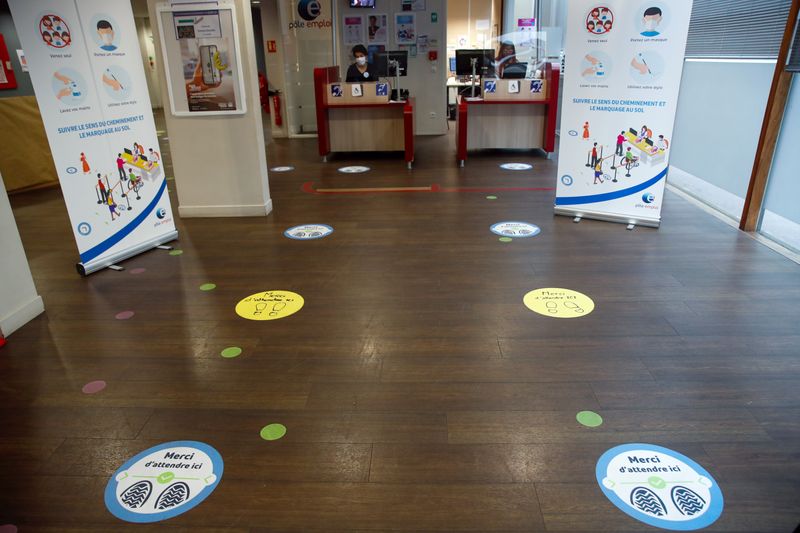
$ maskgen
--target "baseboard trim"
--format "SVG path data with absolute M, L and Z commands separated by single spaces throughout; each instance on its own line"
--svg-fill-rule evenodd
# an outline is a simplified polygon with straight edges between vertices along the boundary
M 182 218 L 244 217 L 259 216 L 266 216 L 270 214 L 273 208 L 271 198 L 264 205 L 230 205 L 208 206 L 190 206 L 180 205 L 178 209 L 179 213 Z
M 0 331 L 3 335 L 8 336 L 44 312 L 44 304 L 41 296 L 37 296 L 33 299 L 16 310 L 0 318 Z

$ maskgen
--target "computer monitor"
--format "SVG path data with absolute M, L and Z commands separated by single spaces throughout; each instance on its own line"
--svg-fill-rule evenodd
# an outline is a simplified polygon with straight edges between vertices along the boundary
M 645 138 L 645 143 L 652 147 L 654 144 L 652 140 L 648 138 Z
M 394 77 L 396 74 L 395 69 L 390 66 L 389 62 L 392 60 L 399 62 L 400 71 L 399 76 L 407 76 L 408 68 L 408 50 L 396 50 L 394 51 L 382 51 L 375 54 L 376 65 L 377 71 L 377 75 L 381 77 Z
M 455 57 L 451 57 L 450 59 L 449 57 L 449 71 L 451 72 L 455 72 L 456 70 L 456 59 Z
M 375 0 L 349 0 L 349 7 L 375 8 Z
M 125 147 L 124 152 L 127 154 L 132 156 L 133 154 L 131 150 L 127 148 L 126 149 Z
M 480 76 L 494 76 L 494 70 L 493 61 L 494 55 L 494 51 L 490 49 L 463 49 L 461 50 L 456 50 L 456 72 L 458 76 L 463 76 L 472 75 L 473 71 L 472 63 L 472 59 L 476 59 L 475 69 L 475 73 Z
M 140 155 L 139 158 L 140 159 L 143 161 L 147 162 L 148 160 L 146 156 L 142 155 Z
M 629 131 L 632 135 L 637 136 L 638 136 L 638 131 L 633 128 L 630 128 Z
M 527 63 L 518 62 L 508 64 L 503 68 L 503 72 L 502 77 L 505 79 L 520 79 L 525 78 L 527 71 Z

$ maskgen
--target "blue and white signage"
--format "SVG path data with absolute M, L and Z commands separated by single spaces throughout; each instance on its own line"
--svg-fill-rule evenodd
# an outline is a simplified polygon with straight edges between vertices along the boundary
M 633 518 L 652 526 L 670 530 L 689 531 L 707 527 L 719 518 L 723 510 L 723 495 L 716 481 L 703 467 L 682 454 L 659 446 L 635 443 L 618 446 L 605 452 L 598 461 L 596 468 L 597 481 L 607 498 L 618 508 Z
M 79 0 L 48 1 L 10 0 L 9 6 L 29 63 L 30 75 L 73 230 L 80 258 L 79 270 L 88 273 L 173 239 L 177 236 L 170 202 L 133 13 L 130 0 Z M 91 231 L 81 221 L 92 220 Z M 156 217 L 163 210 L 168 217 Z
M 334 230 L 332 227 L 324 224 L 309 224 L 305 225 L 295 226 L 286 230 L 284 234 L 287 238 L 298 240 L 312 240 L 326 237 L 331 234 Z
M 508 221 L 495 224 L 490 227 L 490 231 L 503 237 L 522 238 L 526 238 L 533 237 L 539 234 L 541 230 L 538 226 L 525 222 Z
M 330 86 L 331 96 L 336 98 L 344 96 L 343 95 L 342 86 L 338 84 L 335 84 Z
M 521 171 L 530 170 L 534 167 L 532 165 L 524 163 L 505 163 L 500 165 L 500 168 L 506 170 Z
M 556 214 L 657 227 L 660 223 L 677 107 L 693 0 L 680 0 L 608 4 L 604 7 L 591 0 L 572 0 L 567 3 L 563 92 L 560 126 L 570 134 L 561 137 L 557 174 L 574 176 L 574 184 L 570 187 L 558 182 L 554 209 Z
M 339 172 L 346 173 L 363 173 L 369 171 L 371 167 L 363 166 L 346 166 L 338 169 Z
M 497 87 L 496 80 L 485 80 L 484 83 L 484 93 L 495 93 Z
M 376 96 L 388 96 L 389 94 L 389 84 L 384 82 L 380 82 L 375 84 L 376 90 Z
M 104 499 L 107 509 L 118 518 L 129 522 L 146 523 L 162 521 L 184 513 L 198 505 L 212 493 L 221 479 L 223 472 L 223 461 L 221 455 L 209 445 L 194 441 L 175 441 L 158 445 L 142 452 L 125 462 L 115 473 L 106 486 Z
M 542 92 L 543 85 L 543 81 L 541 80 L 535 79 L 530 81 L 530 93 L 534 94 L 538 94 Z

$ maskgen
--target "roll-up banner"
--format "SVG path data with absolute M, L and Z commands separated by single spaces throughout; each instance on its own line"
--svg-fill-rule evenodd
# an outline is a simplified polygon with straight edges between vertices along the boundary
M 22 46 L 26 52 L 32 81 L 80 255 L 78 272 L 85 275 L 174 239 L 177 235 L 166 187 L 166 182 L 130 0 L 9 0 L 9 5 Z
M 610 1 L 570 0 L 568 4 L 563 95 L 557 190 L 555 208 L 557 214 L 656 227 L 660 224 L 661 212 L 692 4 L 692 0 L 651 1 L 641 2 L 625 0 Z

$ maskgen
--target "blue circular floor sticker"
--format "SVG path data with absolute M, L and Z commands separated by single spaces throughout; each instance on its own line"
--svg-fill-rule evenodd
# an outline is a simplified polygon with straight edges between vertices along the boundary
M 221 455 L 209 445 L 193 441 L 175 441 L 162 444 L 143 451 L 123 464 L 108 482 L 104 498 L 107 509 L 118 518 L 129 522 L 146 523 L 166 520 L 188 511 L 198 505 L 214 491 L 223 474 L 223 461 Z
M 530 170 L 534 167 L 530 164 L 524 163 L 505 163 L 500 165 L 500 169 L 518 171 Z
M 284 232 L 285 236 L 291 239 L 300 240 L 310 240 L 323 238 L 331 234 L 334 230 L 332 227 L 324 224 L 307 224 L 305 225 L 295 226 L 288 229 Z
M 689 531 L 707 527 L 719 518 L 723 509 L 723 495 L 716 481 L 703 467 L 682 454 L 659 446 L 635 443 L 618 446 L 605 452 L 598 461 L 596 468 L 597 481 L 607 498 L 626 514 L 646 524 L 668 530 Z
M 525 222 L 507 221 L 509 222 L 501 222 L 493 225 L 489 228 L 492 232 L 503 237 L 522 238 L 526 238 L 533 237 L 539 234 L 541 231 L 538 226 Z

